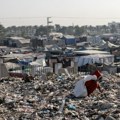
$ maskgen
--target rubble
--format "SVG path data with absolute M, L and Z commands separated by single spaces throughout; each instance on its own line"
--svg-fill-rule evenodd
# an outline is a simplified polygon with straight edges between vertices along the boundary
M 0 119 L 3 120 L 54 120 L 58 119 L 59 120 L 109 120 L 120 120 L 120 78 L 107 74 L 103 78 L 103 79 L 100 84 L 104 89 L 103 93 L 99 93 L 97 89 L 90 97 L 82 98 L 75 98 L 69 95 L 73 89 L 73 88 L 75 84 L 78 79 L 79 75 L 71 75 L 71 78 L 66 77 L 68 76 L 63 75 L 59 76 L 54 74 L 49 74 L 43 81 L 43 77 L 37 78 L 28 82 L 25 82 L 24 80 L 16 78 L 5 78 L 1 80 L 0 81 Z

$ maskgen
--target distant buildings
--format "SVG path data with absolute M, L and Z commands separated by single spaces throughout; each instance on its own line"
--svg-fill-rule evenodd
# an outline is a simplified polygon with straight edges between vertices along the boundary
M 33 37 L 35 38 L 31 38 L 30 42 L 30 46 L 35 50 L 39 47 L 44 47 L 44 43 L 45 45 L 44 41 L 45 43 L 46 39 L 39 38 L 37 37 Z
M 17 47 L 15 48 L 19 47 L 17 48 L 26 47 L 30 46 L 30 39 L 26 39 L 21 37 L 8 37 L 4 39 L 3 42 L 4 47 L 5 46 L 12 47 Z

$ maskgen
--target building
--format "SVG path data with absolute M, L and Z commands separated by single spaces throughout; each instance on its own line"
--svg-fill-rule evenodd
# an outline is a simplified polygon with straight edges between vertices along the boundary
M 44 44 L 44 42 L 47 40 L 40 38 L 32 38 L 30 41 L 30 45 L 33 49 L 37 50 L 36 49 L 40 47 L 44 47 L 45 42 Z
M 65 45 L 68 46 L 75 46 L 76 44 L 76 38 L 74 36 L 70 35 L 64 35 L 62 39 L 65 41 Z
M 16 47 L 21 48 L 22 47 L 26 47 L 30 46 L 30 39 L 26 39 L 21 37 L 9 37 L 5 39 L 4 39 L 3 43 L 5 46 L 12 47 Z

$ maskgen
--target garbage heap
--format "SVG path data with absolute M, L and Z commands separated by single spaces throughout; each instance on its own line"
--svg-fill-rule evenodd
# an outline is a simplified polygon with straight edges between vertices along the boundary
M 71 78 L 66 77 L 68 76 L 62 75 L 60 76 L 53 74 L 42 77 L 36 78 L 33 80 L 27 82 L 21 79 L 15 78 L 7 78 L 1 79 L 0 84 L 0 120 L 120 120 L 120 78 L 107 74 L 103 77 L 103 79 L 100 84 L 101 84 L 102 88 L 104 88 L 104 93 L 100 93 L 97 89 L 90 97 L 82 98 L 78 98 L 66 97 L 73 89 L 76 82 L 79 79 L 80 75 L 71 75 Z

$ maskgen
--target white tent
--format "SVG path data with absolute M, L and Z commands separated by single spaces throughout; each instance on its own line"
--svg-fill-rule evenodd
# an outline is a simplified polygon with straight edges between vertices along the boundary
M 20 68 L 20 65 L 19 65 L 15 63 L 8 62 L 6 63 L 5 64 L 5 65 L 8 70 L 11 69 Z
M 98 46 L 102 46 L 106 44 L 107 43 L 103 40 L 101 40 L 98 45 Z
M 106 44 L 105 44 L 102 46 L 100 47 L 105 48 L 118 48 L 119 46 L 120 45 L 116 45 L 108 41 L 107 40 Z
M 79 51 L 74 51 L 75 54 L 83 54 L 81 55 L 85 54 L 83 55 L 88 55 L 101 54 L 111 54 L 109 52 L 105 51 L 92 50 L 81 50 Z
M 98 55 L 93 55 L 83 56 L 79 56 L 75 57 L 75 61 L 79 67 L 87 64 L 99 63 L 112 64 L 114 61 L 114 55 L 108 55 L 104 54 L 100 55 L 102 54 L 96 54 Z
M 40 58 L 42 59 L 36 59 L 38 60 L 28 63 L 32 66 L 42 66 L 42 67 L 46 66 L 46 63 L 44 58 Z

